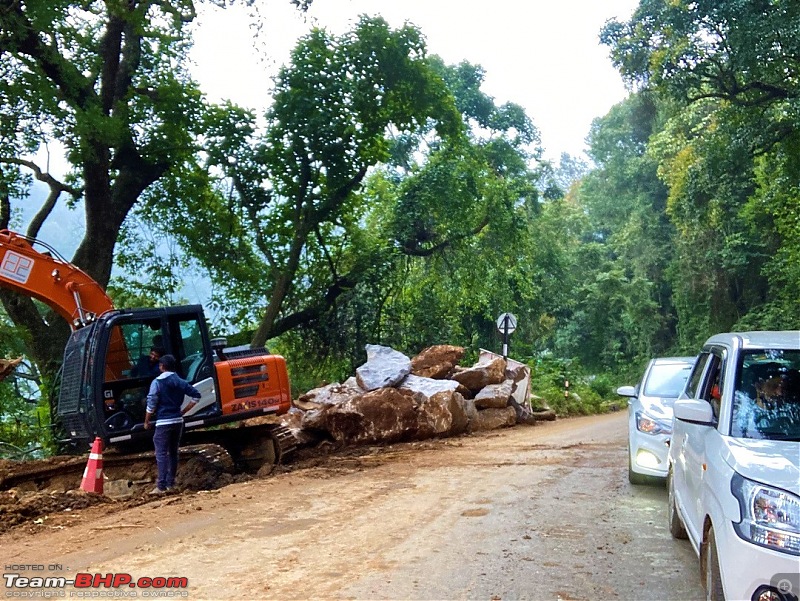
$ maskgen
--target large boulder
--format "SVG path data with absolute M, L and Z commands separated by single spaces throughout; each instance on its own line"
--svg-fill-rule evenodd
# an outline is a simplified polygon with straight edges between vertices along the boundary
M 484 363 L 480 362 L 470 368 L 464 368 L 456 370 L 451 377 L 453 379 L 472 391 L 477 391 L 482 389 L 491 384 L 499 384 L 505 380 L 506 362 L 501 356 Z
M 484 430 L 489 430 L 513 426 L 517 424 L 517 417 L 514 407 L 507 407 L 502 409 L 492 408 L 478 411 L 476 416 L 470 422 L 469 429 L 473 432 Z
M 292 403 L 297 407 L 305 411 L 320 409 L 328 405 L 333 405 L 340 404 L 364 392 L 357 383 L 355 378 L 351 377 L 343 383 L 334 383 L 313 389 L 301 395 Z
M 452 380 L 439 380 L 427 377 L 421 377 L 410 373 L 400 384 L 398 388 L 421 394 L 427 398 L 439 392 L 454 391 L 458 388 L 459 384 Z
M 368 344 L 365 348 L 367 353 L 367 362 L 356 369 L 356 378 L 359 386 L 365 391 L 369 391 L 397 385 L 411 372 L 411 361 L 406 355 L 386 346 Z
M 498 384 L 489 384 L 479 391 L 474 397 L 474 403 L 477 409 L 498 408 L 504 408 L 508 406 L 511 397 L 514 384 L 513 380 L 505 380 Z
M 449 400 L 449 407 L 452 417 L 452 422 L 449 434 L 454 435 L 462 434 L 467 431 L 472 417 L 478 413 L 472 400 L 466 399 L 457 391 L 452 394 Z
M 453 415 L 451 407 L 453 402 L 453 396 L 458 393 L 451 391 L 445 391 L 436 393 L 429 397 L 424 399 L 418 406 L 417 411 L 417 430 L 415 438 L 423 439 L 450 434 L 453 426 Z
M 323 408 L 313 409 L 305 411 L 301 417 L 300 426 L 303 431 L 318 431 L 327 432 L 326 411 L 327 406 Z M 336 405 L 331 405 L 327 407 L 333 407 Z
M 318 441 L 320 437 L 313 430 L 306 427 L 303 423 L 307 413 L 293 406 L 288 413 L 284 414 L 281 418 L 280 424 L 285 427 L 290 431 L 298 445 L 303 446 L 312 444 Z
M 423 377 L 437 379 L 446 378 L 463 357 L 465 348 L 451 345 L 434 345 L 423 350 L 411 360 L 411 364 L 412 374 Z
M 431 378 L 421 377 L 410 374 L 398 388 L 413 392 L 418 403 L 418 431 L 416 437 L 422 439 L 436 436 L 457 434 L 465 431 L 469 422 L 464 405 L 465 401 L 456 390 L 459 386 L 457 382 L 450 380 L 438 380 Z
M 368 444 L 382 442 L 388 443 L 414 439 L 418 428 L 417 405 L 412 391 L 390 388 L 380 388 L 355 397 L 338 405 L 332 405 L 320 411 L 315 421 L 318 427 L 325 428 L 337 442 L 348 444 Z

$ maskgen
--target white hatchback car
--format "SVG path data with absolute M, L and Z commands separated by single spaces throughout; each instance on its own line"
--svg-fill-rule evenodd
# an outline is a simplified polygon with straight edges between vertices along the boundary
M 667 475 L 667 460 L 669 440 L 672 432 L 673 412 L 672 405 L 682 391 L 695 361 L 695 357 L 664 357 L 650 359 L 641 380 L 636 386 L 623 386 L 617 389 L 617 394 L 628 397 L 628 473 L 629 481 L 634 484 L 645 484 L 657 479 L 663 480 Z
M 800 580 L 800 331 L 719 334 L 707 340 L 680 399 L 674 403 L 674 429 L 669 451 L 668 500 L 670 530 L 675 538 L 688 538 L 700 558 L 700 571 L 708 599 L 775 601 L 798 600 Z

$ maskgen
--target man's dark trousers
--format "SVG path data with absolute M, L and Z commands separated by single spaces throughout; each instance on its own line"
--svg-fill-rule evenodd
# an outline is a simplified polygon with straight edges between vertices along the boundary
M 161 490 L 166 490 L 174 487 L 178 461 L 178 452 L 180 440 L 184 426 L 183 422 L 174 424 L 160 425 L 155 426 L 155 433 L 153 438 L 158 470 L 157 488 Z

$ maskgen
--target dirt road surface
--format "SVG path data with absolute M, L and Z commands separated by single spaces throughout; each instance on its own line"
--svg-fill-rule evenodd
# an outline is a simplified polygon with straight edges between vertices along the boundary
M 627 482 L 625 448 L 627 422 L 623 412 L 600 416 L 570 419 L 446 440 L 368 448 L 356 453 L 302 461 L 269 478 L 234 484 L 217 491 L 162 497 L 137 507 L 111 513 L 102 506 L 87 508 L 55 527 L 44 526 L 37 533 L 18 528 L 0 536 L 0 555 L 7 575 L 74 578 L 76 573 L 128 573 L 134 578 L 163 576 L 186 577 L 186 589 L 99 589 L 105 593 L 137 594 L 170 592 L 192 599 L 412 599 L 649 600 L 702 598 L 696 557 L 686 541 L 672 541 L 666 527 L 664 488 L 632 486 Z M 6 598 L 41 589 L 3 589 Z M 87 591 L 68 587 L 65 594 Z

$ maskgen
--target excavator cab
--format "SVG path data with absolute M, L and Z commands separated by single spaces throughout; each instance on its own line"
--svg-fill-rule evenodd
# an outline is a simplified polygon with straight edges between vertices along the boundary
M 174 355 L 178 361 L 179 375 L 194 385 L 203 395 L 192 416 L 198 418 L 212 418 L 221 414 L 221 406 L 216 395 L 214 357 L 202 309 L 199 305 L 152 309 L 133 309 L 108 312 L 86 327 L 73 332 L 65 352 L 59 401 L 59 412 L 71 439 L 91 441 L 96 435 L 111 443 L 130 440 L 144 435 L 144 420 L 147 394 L 151 383 L 158 374 L 157 364 L 150 360 L 151 349 Z

